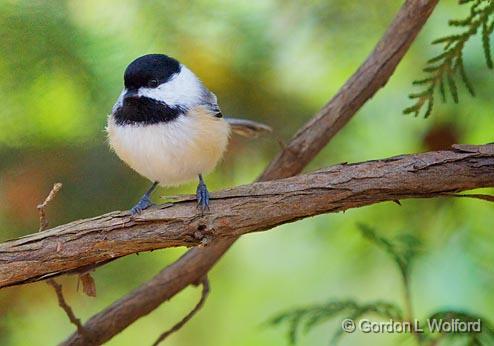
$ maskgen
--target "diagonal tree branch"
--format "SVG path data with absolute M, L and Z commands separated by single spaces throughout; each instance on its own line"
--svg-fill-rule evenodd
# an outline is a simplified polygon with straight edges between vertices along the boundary
M 373 52 L 347 83 L 343 86 L 338 94 L 318 113 L 317 117 L 304 126 L 276 159 L 277 163 L 272 163 L 259 180 L 264 180 L 297 175 L 311 159 L 304 159 L 305 154 L 313 158 L 349 120 L 358 110 L 378 89 L 382 87 L 393 73 L 395 68 L 437 4 L 438 0 L 406 0 L 404 4 Z M 190 250 L 175 263 L 161 271 L 154 278 L 126 296 L 115 302 L 106 309 L 92 317 L 86 324 L 101 342 L 108 340 L 139 318 L 148 313 L 189 285 L 203 277 L 216 262 L 233 243 L 236 239 L 226 239 L 213 242 L 206 248 L 195 248 Z M 65 345 L 80 344 L 82 338 L 76 332 L 65 341 Z M 147 297 L 147 306 L 144 311 L 135 308 L 142 297 Z M 354 99 L 364 94 L 364 98 Z M 386 49 L 389 45 L 395 49 Z M 294 162 L 302 159 L 300 164 Z M 313 136 L 312 131 L 319 133 Z M 327 131 L 330 136 L 324 136 Z
M 386 32 L 367 59 L 338 92 L 318 113 L 295 134 L 286 147 L 270 164 L 261 176 L 260 180 L 270 180 L 292 176 L 301 172 L 304 168 L 349 121 L 366 101 L 370 99 L 376 92 L 386 84 L 397 66 L 432 12 L 438 1 L 434 0 L 407 0 L 400 10 Z

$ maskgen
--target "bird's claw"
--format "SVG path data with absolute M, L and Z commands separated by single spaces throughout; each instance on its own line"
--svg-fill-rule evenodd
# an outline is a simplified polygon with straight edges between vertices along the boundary
M 196 195 L 197 199 L 197 207 L 201 212 L 203 215 L 205 211 L 209 211 L 209 193 L 206 186 L 203 182 L 200 182 L 198 186 L 197 187 Z
M 153 205 L 153 203 L 148 196 L 144 195 L 137 203 L 134 207 L 131 208 L 130 212 L 132 216 L 138 215 L 139 214 L 144 210 L 148 208 Z

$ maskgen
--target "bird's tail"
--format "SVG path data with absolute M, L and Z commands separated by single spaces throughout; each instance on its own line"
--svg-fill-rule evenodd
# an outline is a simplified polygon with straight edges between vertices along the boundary
M 223 118 L 229 123 L 233 132 L 244 137 L 251 138 L 255 138 L 262 134 L 267 133 L 272 133 L 272 128 L 267 125 L 257 122 L 250 120 L 234 118 L 228 117 Z

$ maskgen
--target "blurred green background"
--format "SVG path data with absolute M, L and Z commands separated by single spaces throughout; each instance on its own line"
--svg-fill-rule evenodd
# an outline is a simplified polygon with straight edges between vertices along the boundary
M 123 70 L 137 56 L 153 52 L 170 54 L 189 66 L 217 96 L 224 113 L 260 120 L 272 126 L 285 141 L 331 97 L 371 51 L 400 6 L 402 1 L 380 0 L 369 2 L 339 0 L 291 2 L 278 0 L 226 1 L 149 1 L 127 0 L 44 1 L 0 0 L 0 239 L 4 240 L 36 232 L 38 221 L 36 207 L 55 182 L 63 182 L 64 188 L 47 210 L 52 226 L 110 211 L 128 209 L 140 196 L 149 183 L 126 167 L 108 150 L 104 130 L 106 118 L 121 89 Z M 389 237 L 405 232 L 412 232 L 423 241 L 423 250 L 412 271 L 412 296 L 417 317 L 422 318 L 437 310 L 447 308 L 461 309 L 491 317 L 494 322 L 494 253 L 492 249 L 494 222 L 492 204 L 471 199 L 402 200 L 402 207 L 388 203 L 307 219 L 267 232 L 243 236 L 211 272 L 212 293 L 204 309 L 186 326 L 167 340 L 168 345 L 287 345 L 285 328 L 265 327 L 265 321 L 280 311 L 337 298 L 353 298 L 361 302 L 384 299 L 403 304 L 399 273 L 386 255 L 362 237 L 355 224 L 362 221 Z M 437 104 L 432 116 L 426 120 L 400 114 L 410 103 L 406 97 L 426 60 L 439 51 L 428 42 L 450 32 L 446 20 L 462 17 L 469 8 L 458 6 L 456 1 L 442 1 L 385 88 L 372 98 L 310 166 L 309 170 L 345 161 L 354 162 L 440 148 L 455 142 L 481 144 L 494 141 L 492 94 L 494 90 L 493 72 L 486 70 L 478 37 L 467 45 L 464 60 L 478 94 L 474 99 L 461 89 L 460 104 Z M 53 290 L 43 282 L 0 290 L 0 345 L 53 345 L 75 330 L 57 304 Z M 85 320 L 177 259 L 187 249 L 177 248 L 130 256 L 100 268 L 94 273 L 98 295 L 93 299 L 76 290 L 77 277 L 59 279 L 77 315 Z M 211 191 L 252 182 L 280 148 L 274 139 L 265 137 L 252 142 L 233 137 L 226 159 L 206 178 Z M 199 289 L 189 288 L 111 340 L 110 345 L 150 344 L 161 332 L 183 317 L 198 300 Z M 342 339 L 342 345 L 377 345 L 414 344 L 412 339 L 394 335 L 366 335 L 357 333 Z M 339 324 L 335 322 L 319 326 L 301 339 L 299 345 L 326 345 Z M 194 192 L 195 183 L 175 189 L 161 190 L 154 196 Z

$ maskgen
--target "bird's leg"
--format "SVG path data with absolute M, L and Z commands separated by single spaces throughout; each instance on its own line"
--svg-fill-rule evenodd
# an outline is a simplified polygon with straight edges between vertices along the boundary
M 207 189 L 206 185 L 201 174 L 198 175 L 199 179 L 199 183 L 197 187 L 196 193 L 197 199 L 197 206 L 201 211 L 203 214 L 205 210 L 209 210 L 209 193 Z
M 154 182 L 152 185 L 145 193 L 137 203 L 130 211 L 132 216 L 133 215 L 140 214 L 143 210 L 153 205 L 152 201 L 150 200 L 150 196 L 153 191 L 154 191 L 158 184 L 158 182 Z

